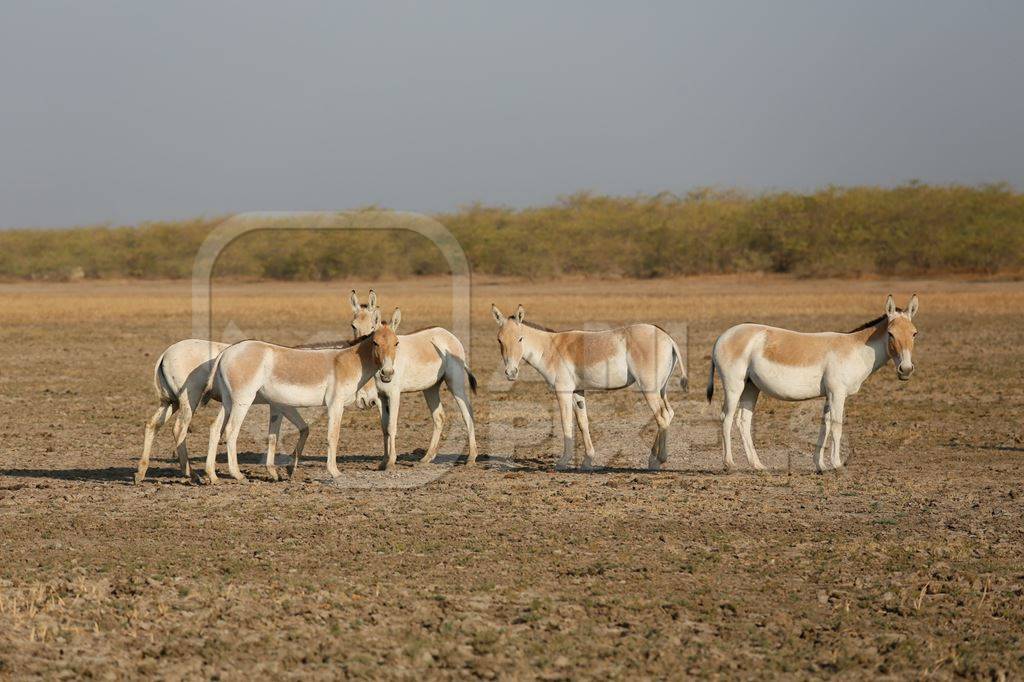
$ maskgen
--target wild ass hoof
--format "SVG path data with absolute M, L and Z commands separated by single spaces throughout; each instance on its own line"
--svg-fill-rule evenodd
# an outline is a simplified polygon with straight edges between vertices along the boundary
M 386 462 L 381 462 L 378 466 L 378 471 L 390 471 L 395 469 L 395 464 L 388 461 L 384 461 Z
M 144 481 L 145 475 L 135 471 L 134 477 L 133 475 L 135 485 L 140 485 Z
M 555 463 L 554 470 L 560 472 L 570 471 L 574 469 L 573 463 L 560 461 Z
M 267 468 L 267 474 L 270 481 L 276 482 L 280 480 L 280 477 L 276 468 L 272 466 Z

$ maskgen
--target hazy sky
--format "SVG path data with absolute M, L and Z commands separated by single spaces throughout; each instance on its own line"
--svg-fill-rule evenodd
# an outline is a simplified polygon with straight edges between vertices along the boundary
M 1024 188 L 1024 2 L 945 1 L 671 2 L 188 2 L 3 0 L 0 11 L 0 226 L 50 226 L 187 217 L 245 210 L 337 209 L 375 204 L 396 209 L 436 211 L 475 201 L 520 206 L 543 203 L 581 189 L 624 194 L 687 190 L 700 185 L 805 189 L 827 184 L 1007 181 Z

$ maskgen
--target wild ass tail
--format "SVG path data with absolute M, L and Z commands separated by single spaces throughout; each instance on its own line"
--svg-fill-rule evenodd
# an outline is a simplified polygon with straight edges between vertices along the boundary
M 459 341 L 455 339 L 454 347 L 449 347 L 447 351 L 450 357 L 456 358 L 462 365 L 467 375 L 470 387 L 474 395 L 477 391 L 478 382 L 477 379 L 470 369 L 466 360 L 465 349 Z M 446 352 L 439 348 L 442 353 Z
M 709 379 L 706 391 L 706 397 L 709 404 L 712 400 L 714 389 L 714 379 L 715 369 L 714 350 L 712 353 Z
M 177 409 L 178 405 L 178 397 L 171 386 L 167 378 L 163 368 L 164 354 L 161 354 L 155 365 L 154 372 L 154 387 L 157 399 L 161 405 L 170 405 Z
M 199 402 L 199 406 L 205 406 L 209 401 L 211 399 L 221 359 L 224 356 L 222 351 L 214 360 L 207 382 L 205 386 Z
M 675 340 L 670 337 L 676 362 L 680 372 L 680 384 L 683 391 L 688 391 L 689 385 L 688 377 L 682 354 L 680 352 Z

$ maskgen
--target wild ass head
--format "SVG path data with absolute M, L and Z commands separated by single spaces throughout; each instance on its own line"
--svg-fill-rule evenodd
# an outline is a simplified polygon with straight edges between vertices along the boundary
M 388 383 L 392 380 L 395 370 L 395 364 L 399 343 L 397 332 L 401 319 L 401 310 L 396 307 L 390 322 L 381 322 L 379 309 L 374 312 L 377 324 L 372 334 L 372 357 L 377 368 L 377 375 L 382 383 Z
M 912 321 L 918 310 L 918 298 L 916 294 L 912 296 L 906 310 L 901 310 L 896 307 L 892 294 L 886 298 L 885 313 L 887 320 L 887 351 L 895 366 L 898 378 L 904 381 L 909 380 L 914 371 L 913 352 L 917 330 Z
M 379 323 L 379 313 L 375 324 L 374 319 L 374 312 L 379 310 L 377 304 L 377 297 L 374 290 L 370 289 L 369 293 L 368 304 L 360 304 L 356 291 L 352 290 L 349 301 L 352 308 L 353 317 L 351 326 L 354 340 L 371 334 Z
M 513 381 L 517 379 L 519 371 L 519 366 L 524 354 L 524 325 L 525 309 L 519 304 L 516 315 L 506 318 L 492 302 L 491 312 L 499 329 L 497 338 L 505 368 L 505 374 L 508 380 Z

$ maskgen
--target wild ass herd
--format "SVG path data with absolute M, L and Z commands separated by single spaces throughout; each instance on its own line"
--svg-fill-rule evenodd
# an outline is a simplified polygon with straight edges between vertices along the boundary
M 433 421 L 432 437 L 421 462 L 431 462 L 437 454 L 444 420 L 439 388 L 445 383 L 456 402 L 469 434 L 469 466 L 478 456 L 473 410 L 466 384 L 475 394 L 478 382 L 467 364 L 464 346 L 451 332 L 439 327 L 398 335 L 402 312 L 396 307 L 389 321 L 383 318 L 374 290 L 363 305 L 353 289 L 350 296 L 352 341 L 292 347 L 252 340 L 229 344 L 191 338 L 171 345 L 159 357 L 154 368 L 154 386 L 159 406 L 148 422 L 135 482 L 144 481 L 156 432 L 174 415 L 175 448 L 183 476 L 202 481 L 189 463 L 186 439 L 195 410 L 213 400 L 221 405 L 211 427 L 205 469 L 207 483 L 218 484 L 215 462 L 220 441 L 226 440 L 228 471 L 235 480 L 245 480 L 237 460 L 237 437 L 252 404 L 267 404 L 270 412 L 265 467 L 271 480 L 279 480 L 275 457 L 283 418 L 300 430 L 288 474 L 294 476 L 310 430 L 297 408 L 325 407 L 328 418 L 327 473 L 340 476 L 336 461 L 342 415 L 346 406 L 378 407 L 385 451 L 380 469 L 395 467 L 398 417 L 402 393 L 422 392 Z M 826 398 L 814 461 L 818 472 L 826 470 L 825 449 L 831 436 L 830 467 L 841 468 L 840 450 L 846 397 L 856 394 L 865 380 L 892 359 L 899 380 L 908 380 L 914 370 L 912 352 L 917 331 L 912 321 L 919 307 L 916 293 L 905 310 L 897 308 L 890 294 L 883 315 L 846 333 L 805 333 L 757 324 L 739 324 L 723 332 L 714 343 L 706 395 L 710 404 L 717 370 L 725 393 L 721 416 L 725 470 L 734 468 L 731 433 L 737 415 L 743 450 L 753 469 L 764 470 L 750 435 L 753 413 L 760 392 L 787 402 Z M 507 380 L 516 381 L 522 361 L 532 366 L 555 392 L 562 424 L 563 452 L 555 467 L 592 469 L 595 450 L 589 431 L 586 391 L 637 387 L 651 409 L 658 428 L 647 463 L 655 471 L 668 460 L 667 435 L 674 413 L 667 396 L 668 381 L 677 368 L 683 389 L 689 385 L 683 357 L 673 337 L 656 325 L 638 324 L 602 331 L 556 331 L 526 321 L 522 304 L 508 317 L 492 304 L 491 312 L 498 328 L 497 339 Z M 585 455 L 580 463 L 575 457 L 575 426 L 583 436 Z

